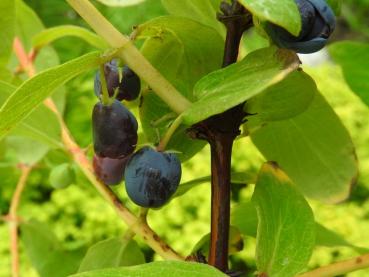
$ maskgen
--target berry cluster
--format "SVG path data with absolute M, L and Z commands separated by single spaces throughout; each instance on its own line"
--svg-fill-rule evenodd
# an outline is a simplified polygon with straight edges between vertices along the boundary
M 107 104 L 100 101 L 94 106 L 92 117 L 93 141 L 95 153 L 93 164 L 96 177 L 102 182 L 108 185 L 118 185 L 124 178 L 127 193 L 133 202 L 142 207 L 156 208 L 165 204 L 175 192 L 179 184 L 181 176 L 181 164 L 175 154 L 157 151 L 149 147 L 145 147 L 134 153 L 138 139 L 137 132 L 138 126 L 135 116 L 119 101 L 124 100 L 131 101 L 138 97 L 140 90 L 140 78 L 125 65 L 120 73 L 117 60 L 113 60 L 104 65 L 104 75 L 109 96 L 114 99 Z M 99 72 L 96 72 L 94 86 L 96 95 L 101 99 L 102 91 L 102 84 Z
M 283 48 L 291 49 L 299 53 L 313 53 L 323 48 L 326 44 L 329 37 L 335 28 L 335 17 L 333 12 L 325 0 L 295 0 L 301 16 L 302 27 L 298 36 L 294 36 L 284 29 L 271 23 L 266 24 L 265 29 L 268 34 L 275 44 Z

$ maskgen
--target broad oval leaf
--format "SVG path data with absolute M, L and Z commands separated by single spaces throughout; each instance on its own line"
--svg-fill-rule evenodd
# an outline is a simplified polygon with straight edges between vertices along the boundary
M 13 39 L 15 34 L 15 0 L 7 0 L 5 1 L 0 1 L 0 38 L 1 42 L 0 53 L 0 67 L 5 66 L 9 60 L 12 50 L 13 43 Z
M 287 76 L 284 80 L 270 87 L 260 94 L 250 99 L 245 107 L 247 113 L 254 114 L 262 120 L 266 122 L 269 121 L 275 121 L 284 120 L 295 116 L 306 110 L 314 98 L 317 88 L 312 78 L 302 71 L 294 71 Z
M 252 202 L 243 202 L 238 204 L 232 208 L 231 220 L 231 224 L 237 227 L 245 237 L 246 236 L 256 237 L 256 234 L 258 222 L 257 213 L 255 207 Z M 363 253 L 368 252 L 368 249 L 354 245 L 351 243 L 345 240 L 343 236 L 335 232 L 316 222 L 315 224 L 316 232 L 316 239 L 315 244 L 316 246 L 335 247 L 349 247 L 353 249 L 359 253 Z
M 174 0 L 162 0 L 162 3 L 168 12 L 173 15 L 178 16 L 189 18 L 199 22 L 205 25 L 213 28 L 219 32 L 224 38 L 225 35 L 225 29 L 223 24 L 219 22 L 216 16 L 220 6 L 221 0 L 180 0 L 182 1 Z
M 42 159 L 46 155 L 50 148 L 46 145 L 41 143 L 38 141 L 28 138 L 20 136 L 8 136 L 5 141 L 9 152 L 14 152 L 16 160 L 20 163 L 30 165 L 34 165 Z
M 129 240 L 122 238 L 111 238 L 97 243 L 89 248 L 87 252 L 80 265 L 78 272 L 82 272 L 89 271 L 106 268 L 111 268 L 115 267 L 128 266 L 136 265 L 145 263 L 145 258 L 137 243 L 133 240 Z
M 166 16 L 157 18 L 139 26 L 137 30 L 137 39 L 146 39 L 141 49 L 142 54 L 149 60 L 151 64 L 165 76 L 187 99 L 194 100 L 193 87 L 200 78 L 212 71 L 221 67 L 223 52 L 223 41 L 219 34 L 213 29 L 192 20 L 173 16 Z M 173 118 L 161 120 L 171 114 L 171 109 L 158 97 L 150 90 L 143 90 L 140 108 L 141 122 L 146 136 L 151 143 L 157 144 L 166 131 Z M 166 149 L 177 151 L 181 160 L 184 161 L 191 157 L 204 147 L 205 143 L 202 141 L 190 139 L 186 133 L 186 126 L 182 125 L 175 133 L 168 145 Z M 207 59 L 208 54 L 213 58 Z M 160 120 L 161 124 L 154 124 Z
M 275 163 L 271 162 L 263 165 L 259 174 L 252 200 L 256 208 L 258 219 L 258 225 L 256 241 L 256 262 L 258 270 L 261 276 L 285 277 L 294 276 L 299 272 L 302 271 L 309 261 L 315 242 L 315 224 L 312 210 L 305 199 L 294 186 L 285 173 L 279 169 Z
M 344 42 L 340 42 L 330 45 L 328 49 L 330 54 L 336 63 L 338 63 L 342 68 L 343 74 L 348 84 L 353 91 L 362 99 L 365 104 L 369 106 L 369 70 L 368 72 L 369 64 L 369 43 L 364 43 L 349 41 Z
M 70 276 L 77 277 L 120 277 L 125 276 L 136 277 L 149 276 L 172 277 L 176 276 L 185 277 L 225 277 L 228 276 L 211 266 L 204 264 L 190 262 L 172 261 L 162 261 L 149 263 L 143 265 L 127 267 L 113 268 L 94 271 L 76 274 Z
M 238 0 L 241 4 L 247 8 L 252 14 L 262 20 L 269 21 L 286 29 L 292 34 L 297 36 L 301 29 L 301 19 L 299 11 L 296 4 L 294 0 L 262 0 L 264 1 L 256 0 Z
M 94 52 L 80 57 L 61 65 L 51 68 L 40 73 L 24 82 L 7 100 L 2 106 L 0 110 L 0 140 L 9 132 L 17 126 L 21 122 L 37 107 L 56 89 L 61 86 L 69 80 L 83 72 L 96 67 L 102 62 L 102 58 L 99 52 Z
M 41 32 L 34 36 L 33 41 L 33 48 L 40 49 L 46 45 L 51 43 L 56 40 L 68 36 L 73 36 L 82 39 L 91 45 L 99 49 L 104 49 L 108 48 L 108 44 L 100 37 L 94 33 L 84 28 L 78 26 L 68 25 L 62 25 L 64 26 L 59 26 L 43 30 Z
M 76 272 L 79 264 L 85 252 L 85 249 L 67 250 L 63 249 L 63 248 L 53 232 L 48 226 L 38 221 L 33 220 L 29 222 L 22 222 L 20 227 L 21 233 L 21 238 L 27 254 L 32 264 L 36 269 L 41 277 L 64 277 Z
M 250 116 L 247 117 L 246 127 L 249 133 L 251 133 L 253 129 L 259 128 L 269 122 L 283 120 L 294 117 L 303 112 L 308 108 L 314 98 L 317 88 L 312 78 L 302 71 L 294 71 L 287 76 L 284 80 L 270 87 L 260 94 L 250 99 L 245 105 L 245 110 Z
M 335 203 L 345 200 L 349 196 L 352 186 L 355 184 L 358 172 L 356 156 L 354 146 L 347 131 L 333 110 L 320 93 L 316 93 L 313 101 L 307 110 L 294 118 L 270 123 L 251 134 L 251 139 L 267 160 L 271 160 L 276 161 L 305 195 L 324 202 Z
M 253 52 L 246 56 L 242 61 L 211 73 L 200 80 L 195 86 L 194 91 L 199 100 L 191 105 L 183 114 L 184 123 L 191 125 L 207 118 L 213 115 L 221 113 L 244 102 L 260 93 L 270 86 L 282 80 L 291 72 L 299 67 L 299 61 L 295 53 L 291 51 L 283 49 L 278 49 L 274 47 L 260 49 Z

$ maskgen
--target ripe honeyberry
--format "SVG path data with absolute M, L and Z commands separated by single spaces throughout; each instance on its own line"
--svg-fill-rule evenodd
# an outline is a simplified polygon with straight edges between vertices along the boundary
M 92 117 L 93 140 L 95 153 L 101 157 L 106 157 L 116 159 L 125 157 L 133 153 L 137 143 L 137 129 L 138 127 L 137 122 L 133 114 L 117 100 L 116 100 L 110 105 L 105 105 L 99 102 L 94 107 Z
M 113 97 L 116 89 L 118 88 L 118 92 L 115 98 L 120 101 L 124 100 L 131 101 L 137 99 L 140 93 L 141 85 L 139 77 L 127 66 L 123 66 L 122 77 L 122 81 L 119 80 L 119 73 L 120 69 L 118 66 L 118 60 L 113 60 L 104 65 L 104 72 L 106 80 L 109 97 Z M 101 81 L 100 77 L 100 73 L 98 70 L 95 75 L 94 86 L 95 95 L 99 97 L 102 93 Z
M 118 62 L 117 60 L 113 60 L 109 62 L 104 64 L 104 73 L 106 81 L 108 93 L 110 97 L 114 96 L 115 89 L 117 89 L 119 85 L 119 70 L 118 65 L 117 67 Z M 100 75 L 100 71 L 97 71 L 95 75 L 94 83 L 94 87 L 95 95 L 99 98 L 102 93 L 102 89 Z
M 124 66 L 123 69 L 122 79 L 119 85 L 119 93 L 117 99 L 131 101 L 136 99 L 139 95 L 141 87 L 140 79 L 139 78 L 128 66 Z
M 102 182 L 107 185 L 117 185 L 123 180 L 124 176 L 125 167 L 128 160 L 129 156 L 125 158 L 119 159 L 115 159 L 99 157 L 98 155 L 94 155 L 93 162 L 93 166 L 95 174 L 98 180 Z
M 330 35 L 334 30 L 335 26 L 335 17 L 332 10 L 324 0 L 295 0 L 301 16 L 302 24 L 301 30 L 298 36 L 294 36 L 281 27 L 267 22 L 265 29 L 268 34 L 271 38 L 279 47 L 291 49 L 299 53 L 312 53 L 322 49 L 325 45 Z
M 176 191 L 180 181 L 181 175 L 181 165 L 179 159 L 172 153 L 159 152 L 149 147 L 144 147 L 132 155 L 126 166 L 125 175 L 125 184 L 127 193 L 131 200 L 138 205 L 144 207 L 149 207 L 153 208 L 163 206 Z

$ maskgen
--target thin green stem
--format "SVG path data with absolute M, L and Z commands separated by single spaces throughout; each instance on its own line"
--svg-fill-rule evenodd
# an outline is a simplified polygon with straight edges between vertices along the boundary
M 157 147 L 157 151 L 164 151 L 171 138 L 175 132 L 181 124 L 183 119 L 182 120 L 182 116 L 178 116 L 173 122 L 167 131 Z
M 104 64 L 101 64 L 100 67 L 100 74 L 101 88 L 102 92 L 101 96 L 101 100 L 104 105 L 110 105 L 111 103 L 111 102 L 108 91 L 107 86 L 107 84 L 104 71 Z
M 87 0 L 66 0 L 73 8 L 95 31 L 99 35 L 105 39 L 111 47 L 120 49 L 118 56 L 125 61 L 126 64 L 144 80 L 161 99 L 175 112 L 179 114 L 188 109 L 191 104 L 184 96 L 177 91 L 175 87 L 162 76 L 139 51 L 133 44 L 128 37 L 124 36 Z
M 156 120 L 151 122 L 151 124 L 153 127 L 157 127 L 160 124 L 171 119 L 173 119 L 177 117 L 177 114 L 175 113 L 170 113 L 166 114 L 160 118 Z

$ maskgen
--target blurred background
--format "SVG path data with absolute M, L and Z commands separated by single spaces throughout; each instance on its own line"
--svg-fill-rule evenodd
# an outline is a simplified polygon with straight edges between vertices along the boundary
M 33 218 L 45 223 L 53 230 L 66 249 L 73 249 L 90 246 L 98 241 L 123 234 L 126 227 L 111 208 L 99 195 L 78 170 L 75 183 L 64 189 L 55 189 L 51 187 L 48 178 L 50 167 L 69 159 L 62 151 L 52 150 L 41 160 L 31 174 L 26 190 L 23 194 L 19 211 L 20 216 L 28 219 Z M 340 234 L 348 241 L 358 246 L 369 248 L 369 110 L 348 87 L 343 78 L 340 68 L 331 61 L 328 54 L 324 50 L 314 55 L 300 57 L 305 63 L 304 68 L 315 79 L 320 90 L 334 108 L 351 134 L 356 148 L 360 165 L 360 177 L 350 199 L 339 205 L 324 205 L 310 200 L 317 221 Z M 149 215 L 149 223 L 172 247 L 185 255 L 189 254 L 201 237 L 209 232 L 210 216 L 210 184 L 203 184 L 180 198 L 176 199 L 159 211 L 151 211 Z M 90 149 L 91 139 L 91 128 L 90 117 L 92 108 L 97 100 L 93 92 L 93 72 L 89 72 L 69 82 L 65 87 L 65 119 L 74 137 L 81 146 Z M 369 0 L 345 0 L 343 5 L 337 28 L 331 42 L 348 39 L 365 42 L 369 42 Z M 145 0 L 141 4 L 124 8 L 108 7 L 95 2 L 101 12 L 123 33 L 129 34 L 134 26 L 167 13 L 159 0 Z M 23 1 L 35 11 L 46 27 L 70 24 L 86 26 L 64 0 L 43 1 L 39 0 L 28 0 Z M 19 176 L 19 170 L 16 166 L 16 152 L 10 153 L 4 149 L 4 144 L 0 144 L 0 214 L 5 215 L 8 211 L 11 197 Z M 238 139 L 234 147 L 233 168 L 238 171 L 257 171 L 264 160 L 247 138 Z M 311 268 L 358 255 L 353 249 L 346 247 L 317 247 L 310 263 Z M 210 175 L 209 150 L 206 146 L 200 153 L 183 165 L 183 181 Z M 64 38 L 52 44 L 62 63 L 92 50 L 85 42 L 75 38 Z M 255 266 L 253 258 L 255 249 L 255 238 L 245 237 L 245 249 L 230 258 L 234 268 L 254 270 Z M 8 227 L 6 222 L 0 221 L 0 276 L 10 276 L 10 267 Z M 243 54 L 265 45 L 265 41 L 252 30 L 244 37 Z M 233 201 L 249 200 L 254 187 L 245 185 L 233 185 Z M 37 276 L 21 244 L 21 275 L 29 277 Z M 147 261 L 160 259 L 138 239 Z M 132 210 L 137 210 L 127 199 L 124 188 L 119 186 L 114 189 Z M 347 276 L 369 276 L 369 272 L 360 271 Z

